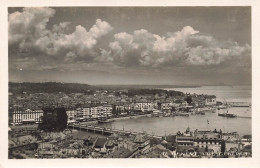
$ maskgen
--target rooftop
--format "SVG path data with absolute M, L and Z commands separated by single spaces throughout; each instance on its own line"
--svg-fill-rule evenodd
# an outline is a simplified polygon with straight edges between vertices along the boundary
M 107 141 L 107 139 L 105 138 L 98 138 L 95 144 L 95 147 L 99 148 L 103 148 L 103 147 Z
M 127 158 L 131 156 L 132 152 L 129 150 L 123 147 L 121 148 L 120 148 L 114 152 L 112 153 L 111 153 L 109 157 L 112 158 Z

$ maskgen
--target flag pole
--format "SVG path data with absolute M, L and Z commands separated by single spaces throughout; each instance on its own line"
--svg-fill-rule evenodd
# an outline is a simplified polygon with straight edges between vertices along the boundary
M 208 132 L 208 128 L 209 122 L 207 118 L 207 120 L 207 130 Z

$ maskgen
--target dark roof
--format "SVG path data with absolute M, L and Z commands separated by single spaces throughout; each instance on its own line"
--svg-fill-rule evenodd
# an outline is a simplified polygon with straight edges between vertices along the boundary
M 130 157 L 133 152 L 132 152 L 129 150 L 125 148 L 119 148 L 119 149 L 112 153 L 111 152 L 110 158 L 126 158 Z
M 168 142 L 172 142 L 172 143 L 176 142 L 176 135 L 170 135 L 166 136 L 166 141 Z
M 200 152 L 205 152 L 206 151 L 205 148 L 197 148 L 197 151 Z
M 105 144 L 107 141 L 107 139 L 105 138 L 98 138 L 95 144 L 95 147 L 100 148 L 102 148 Z
M 137 134 L 135 137 L 134 142 L 137 143 L 142 143 L 148 140 L 148 137 L 146 135 L 142 134 Z
M 252 139 L 252 135 L 244 135 L 243 138 L 248 139 Z
M 195 139 L 199 139 L 197 138 L 202 139 L 220 139 L 220 135 L 216 133 L 212 133 L 210 132 L 208 133 L 196 133 L 195 135 Z
M 195 138 L 192 136 L 177 136 L 177 140 L 191 140 Z
M 115 145 L 114 144 L 113 140 L 108 140 L 107 144 L 106 145 L 107 147 L 111 147 Z
M 241 150 L 244 152 L 252 152 L 252 145 L 248 145 L 246 146 Z
M 191 146 L 177 146 L 177 151 L 180 152 L 184 152 L 190 150 L 195 150 L 195 148 Z

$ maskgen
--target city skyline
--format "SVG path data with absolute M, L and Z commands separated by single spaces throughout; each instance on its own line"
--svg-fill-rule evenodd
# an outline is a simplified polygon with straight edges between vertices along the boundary
M 69 82 L 93 84 L 147 84 L 158 85 L 162 84 L 177 85 L 185 84 L 190 85 L 211 84 L 251 84 L 251 7 L 245 7 L 74 7 L 57 7 L 55 8 L 9 8 L 8 24 L 9 36 L 9 81 L 20 82 Z

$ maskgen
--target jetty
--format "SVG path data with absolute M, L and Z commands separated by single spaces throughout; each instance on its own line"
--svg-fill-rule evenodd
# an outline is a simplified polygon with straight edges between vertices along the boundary
M 73 129 L 78 129 L 76 130 L 91 132 L 95 134 L 110 135 L 115 134 L 113 133 L 124 135 L 136 135 L 141 133 L 142 132 L 138 132 L 123 130 L 116 129 L 101 127 L 95 126 L 89 125 L 91 126 L 83 125 L 68 125 L 68 128 Z M 152 135 L 151 134 L 147 134 L 147 136 L 158 139 L 162 139 L 162 136 Z

